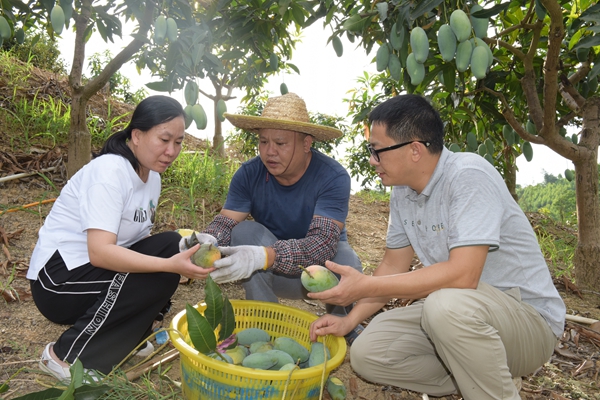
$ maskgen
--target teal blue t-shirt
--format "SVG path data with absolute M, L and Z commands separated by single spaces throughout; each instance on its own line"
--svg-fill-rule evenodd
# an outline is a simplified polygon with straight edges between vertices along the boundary
M 256 222 L 260 223 L 272 232 L 279 240 L 300 239 L 305 238 L 314 215 L 325 217 L 344 223 L 348 214 L 349 200 L 351 184 L 349 174 L 340 163 L 312 148 L 312 157 L 308 168 L 300 180 L 291 186 L 283 186 L 269 173 L 258 156 L 242 164 L 232 179 L 224 208 L 231 211 L 249 212 Z M 341 232 L 340 240 L 347 240 L 345 227 Z

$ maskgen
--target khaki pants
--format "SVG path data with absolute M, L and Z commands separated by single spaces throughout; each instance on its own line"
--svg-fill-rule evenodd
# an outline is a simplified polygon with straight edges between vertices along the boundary
M 351 364 L 356 373 L 365 379 L 377 383 L 395 386 L 435 396 L 442 396 L 458 392 L 467 400 L 506 399 L 521 399 L 511 378 L 530 374 L 550 359 L 557 339 L 543 317 L 531 306 L 521 301 L 518 287 L 505 292 L 481 282 L 477 289 L 442 289 L 411 305 L 383 312 L 375 317 L 351 347 Z

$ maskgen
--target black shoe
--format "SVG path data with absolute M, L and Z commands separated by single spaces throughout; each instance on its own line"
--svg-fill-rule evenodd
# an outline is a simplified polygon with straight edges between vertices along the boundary
M 356 338 L 364 331 L 364 327 L 360 324 L 359 325 L 347 334 L 344 336 L 348 347 L 350 347 L 353 343 Z

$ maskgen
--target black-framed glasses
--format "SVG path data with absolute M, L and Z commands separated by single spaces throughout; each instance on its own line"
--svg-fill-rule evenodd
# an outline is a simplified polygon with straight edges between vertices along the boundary
M 431 143 L 426 141 L 412 140 L 411 141 L 390 146 L 379 149 L 374 149 L 372 145 L 369 143 L 367 144 L 367 148 L 370 154 L 375 160 L 376 162 L 380 162 L 380 158 L 379 153 L 380 153 L 400 148 L 414 142 L 418 142 L 421 143 L 427 147 L 429 147 Z

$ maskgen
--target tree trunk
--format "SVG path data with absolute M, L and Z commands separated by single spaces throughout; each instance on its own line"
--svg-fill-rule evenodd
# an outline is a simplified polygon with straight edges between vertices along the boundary
M 517 172 L 516 168 L 515 159 L 512 155 L 512 148 L 509 148 L 510 155 L 506 156 L 505 159 L 504 177 L 505 183 L 510 193 L 515 200 L 518 201 L 518 197 L 516 193 L 516 178 Z
M 218 94 L 213 99 L 213 104 L 215 127 L 213 141 L 213 150 L 220 156 L 224 158 L 225 156 L 225 147 L 224 138 L 222 132 L 222 123 L 219 118 L 217 108 L 217 104 L 220 98 L 220 93 L 216 93 Z
M 600 142 L 600 98 L 589 98 L 583 108 L 583 127 L 580 142 L 582 150 L 574 162 L 575 168 L 575 184 L 579 240 L 575 251 L 574 262 L 576 282 L 579 287 L 596 290 L 600 285 L 600 206 L 598 188 L 598 146 Z
M 144 10 L 143 18 L 139 21 L 140 25 L 137 36 L 108 63 L 97 77 L 82 85 L 83 67 L 85 58 L 86 33 L 91 21 L 93 0 L 82 0 L 81 5 L 81 12 L 74 15 L 75 23 L 75 43 L 72 67 L 69 76 L 69 84 L 71 91 L 72 102 L 70 120 L 67 172 L 69 178 L 91 160 L 91 136 L 87 127 L 86 118 L 86 108 L 88 100 L 108 82 L 111 76 L 119 70 L 145 43 L 141 38 L 146 37 L 147 33 L 150 28 L 155 8 L 153 2 L 148 1 Z
M 91 160 L 91 136 L 88 130 L 86 122 L 86 107 L 87 99 L 84 98 L 81 90 L 76 91 L 72 89 L 72 98 L 70 118 L 70 126 L 68 142 L 68 153 L 67 174 L 70 179 L 79 169 Z

